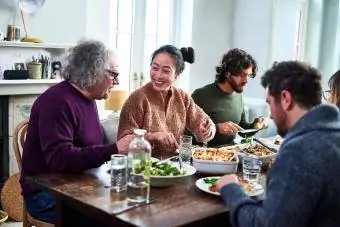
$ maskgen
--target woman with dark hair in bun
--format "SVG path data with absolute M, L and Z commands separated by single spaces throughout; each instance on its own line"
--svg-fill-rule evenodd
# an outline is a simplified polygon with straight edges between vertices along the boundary
M 198 141 L 206 143 L 214 137 L 215 133 L 215 125 L 209 117 L 203 110 L 196 105 L 190 95 L 180 89 L 174 87 L 174 83 L 184 70 L 185 66 L 185 62 L 194 63 L 194 51 L 192 47 L 179 49 L 171 45 L 165 45 L 156 50 L 151 57 L 150 82 L 132 93 L 125 103 L 121 112 L 118 133 L 118 139 L 133 134 L 133 130 L 137 128 L 146 129 L 148 133 L 146 139 L 152 143 L 153 147 L 153 156 L 160 157 L 170 156 L 178 147 L 180 136 L 183 135 L 186 129 L 190 130 L 195 136 Z

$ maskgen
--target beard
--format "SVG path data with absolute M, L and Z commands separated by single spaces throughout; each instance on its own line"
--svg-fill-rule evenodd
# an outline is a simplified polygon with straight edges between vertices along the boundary
M 247 83 L 242 83 L 240 84 L 236 83 L 236 82 L 230 75 L 229 78 L 227 78 L 231 88 L 236 92 L 238 93 L 242 93 L 246 84 Z
M 288 132 L 289 131 L 283 128 L 279 128 L 278 126 L 277 131 L 278 135 L 280 135 L 283 139 L 285 136 Z
M 280 108 L 275 117 L 273 117 L 273 119 L 277 128 L 277 132 L 283 139 L 288 132 L 289 131 L 287 126 L 286 125 L 287 120 L 287 116 L 286 114 L 281 107 L 276 107 L 279 108 Z

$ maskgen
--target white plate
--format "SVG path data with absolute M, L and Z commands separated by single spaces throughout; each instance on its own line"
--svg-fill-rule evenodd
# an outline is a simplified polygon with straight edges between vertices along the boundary
M 197 187 L 201 190 L 207 193 L 214 195 L 220 196 L 220 193 L 218 192 L 213 192 L 209 190 L 209 188 L 211 185 L 204 182 L 204 179 L 208 179 L 215 178 L 219 179 L 221 177 L 219 176 L 213 176 L 211 177 L 207 177 L 201 178 L 196 181 L 196 187 Z M 255 182 L 254 188 L 255 190 L 251 192 L 246 191 L 245 193 L 249 196 L 252 197 L 252 196 L 256 196 L 260 195 L 264 193 L 264 189 L 263 188 L 260 184 L 256 183 Z

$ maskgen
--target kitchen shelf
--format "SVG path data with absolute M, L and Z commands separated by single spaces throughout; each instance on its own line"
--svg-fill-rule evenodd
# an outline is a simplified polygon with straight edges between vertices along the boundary
M 5 47 L 10 47 L 27 48 L 31 48 L 50 49 L 59 49 L 64 50 L 69 48 L 73 46 L 73 44 L 65 44 L 47 43 L 39 43 L 21 42 L 16 42 L 4 41 L 0 41 L 0 48 Z
M 63 81 L 60 79 L 34 79 L 16 80 L 6 80 L 2 79 L 1 81 L 0 79 L 0 85 L 7 85 L 24 84 L 53 84 Z

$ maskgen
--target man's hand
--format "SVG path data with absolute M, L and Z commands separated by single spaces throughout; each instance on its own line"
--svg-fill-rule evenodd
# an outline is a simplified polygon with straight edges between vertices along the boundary
M 235 123 L 230 121 L 229 122 L 225 122 L 217 124 L 216 127 L 218 132 L 223 135 L 235 135 L 240 131 L 244 129 Z
M 238 177 L 234 174 L 227 174 L 229 175 L 225 175 L 218 180 L 216 186 L 217 184 L 217 190 L 219 191 L 226 185 L 231 183 L 235 183 L 239 184 L 239 182 Z
M 126 153 L 124 154 L 128 153 L 129 147 L 129 145 L 132 140 L 135 136 L 136 135 L 126 135 L 126 136 L 117 141 L 116 143 L 118 150 L 119 153 Z
M 177 148 L 179 147 L 178 143 L 173 134 L 174 133 L 166 132 L 157 132 L 153 133 L 149 133 L 147 139 L 151 141 L 158 141 L 172 148 Z
M 259 117 L 255 119 L 254 122 L 254 128 L 257 129 L 263 129 L 268 128 L 269 124 L 269 119 L 265 117 Z

